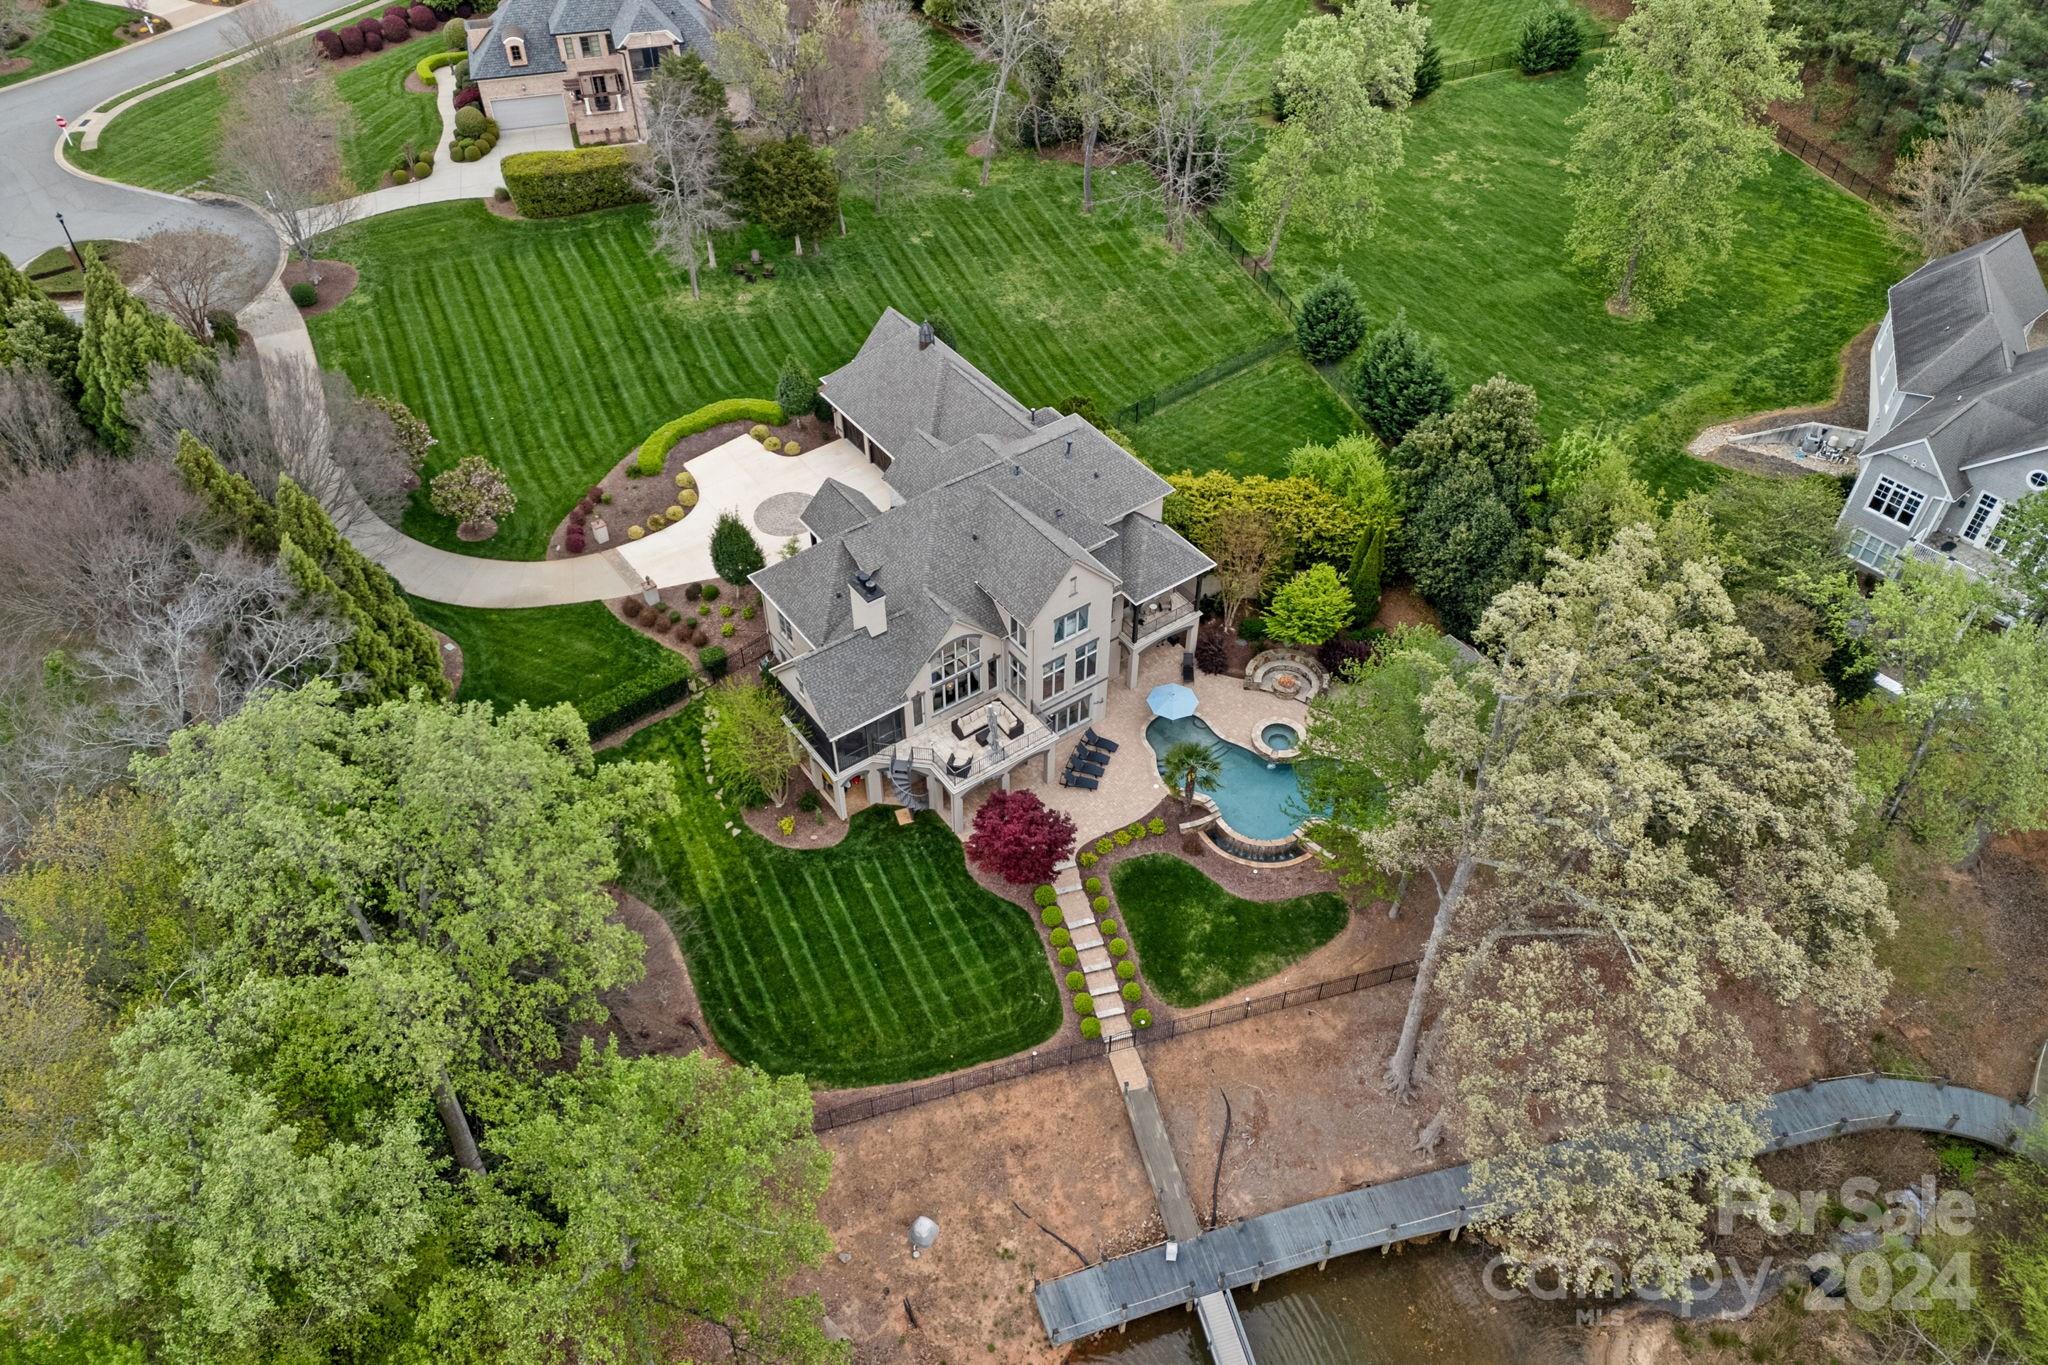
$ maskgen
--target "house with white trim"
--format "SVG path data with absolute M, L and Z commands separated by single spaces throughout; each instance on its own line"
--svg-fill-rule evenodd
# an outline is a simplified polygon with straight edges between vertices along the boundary
M 484 113 L 504 130 L 559 128 L 573 132 L 581 145 L 642 141 L 645 124 L 643 83 L 667 54 L 694 51 L 710 64 L 716 56 L 712 35 L 720 15 L 711 0 L 505 0 L 487 21 L 472 21 L 467 30 L 470 73 L 480 92 Z
M 1925 264 L 1889 290 L 1890 306 L 1872 347 L 1869 422 L 1859 472 L 1838 523 L 1849 557 L 1874 574 L 1890 573 L 1902 554 L 1925 558 L 1984 575 L 1997 573 L 2005 543 L 1998 534 L 2000 519 L 2016 500 L 2048 489 L 2048 350 L 2038 329 L 2048 313 L 2048 288 L 2021 232 L 2014 231 Z
M 821 382 L 835 430 L 884 472 L 890 495 L 885 508 L 839 480 L 826 480 L 802 514 L 809 544 L 751 576 L 764 601 L 772 658 L 763 671 L 786 692 L 808 774 L 843 818 L 851 785 L 864 782 L 868 797 L 936 807 L 960 830 L 970 794 L 1038 759 L 1050 780 L 1058 740 L 1102 716 L 1109 686 L 1135 686 L 1142 654 L 1155 647 L 1192 650 L 1199 622 L 1198 583 L 1214 562 L 1160 520 L 1168 482 L 1079 416 L 1025 407 L 924 326 L 891 309 L 884 313 L 854 358 Z

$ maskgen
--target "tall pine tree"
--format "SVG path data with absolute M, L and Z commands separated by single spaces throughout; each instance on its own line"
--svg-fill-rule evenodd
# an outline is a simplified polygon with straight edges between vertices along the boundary
M 187 486 L 230 528 L 238 540 L 261 553 L 274 553 L 280 549 L 276 512 L 247 477 L 227 471 L 212 451 L 186 431 L 180 433 L 175 465 Z
M 202 354 L 196 342 L 169 317 L 155 312 L 128 291 L 105 261 L 94 257 L 86 263 L 84 296 L 85 312 L 78 359 L 79 403 L 82 414 L 118 454 L 127 452 L 134 436 L 123 411 L 127 392 L 143 382 L 151 364 L 187 365 Z
M 293 540 L 365 617 L 390 656 L 365 644 L 378 663 L 379 671 L 364 673 L 368 701 L 403 698 L 411 687 L 421 687 L 434 696 L 446 695 L 436 637 L 416 617 L 388 573 L 368 559 L 342 536 L 318 502 L 287 476 L 280 475 L 275 501 L 280 534 Z

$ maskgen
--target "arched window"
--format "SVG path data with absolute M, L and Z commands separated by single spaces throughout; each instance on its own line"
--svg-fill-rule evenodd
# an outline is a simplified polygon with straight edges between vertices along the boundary
M 934 657 L 930 677 L 929 709 L 934 715 L 978 694 L 982 686 L 982 674 L 980 668 L 980 639 L 976 636 L 967 636 L 950 642 L 941 648 Z

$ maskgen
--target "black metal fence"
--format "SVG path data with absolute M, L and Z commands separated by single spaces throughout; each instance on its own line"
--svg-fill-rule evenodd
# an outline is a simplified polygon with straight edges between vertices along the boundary
M 1779 145 L 1858 197 L 1877 204 L 1890 203 L 1893 197 L 1887 187 L 1843 162 L 1838 156 L 1783 125 L 1777 125 L 1774 130 Z
M 814 1115 L 813 1130 L 822 1132 L 980 1088 L 1108 1056 L 1112 1052 L 1208 1029 L 1416 977 L 1417 963 L 1408 961 L 1369 971 L 1257 997 L 1195 1013 L 1160 1019 L 1149 1029 L 1112 1041 L 1081 1041 L 1038 1051 L 880 1094 L 821 1105 Z
M 1118 410 L 1112 418 L 1114 424 L 1121 428 L 1145 420 L 1159 409 L 1180 401 L 1293 346 L 1295 340 L 1291 334 L 1284 334 L 1270 339 L 1259 346 L 1226 358 L 1197 373 L 1151 393 Z

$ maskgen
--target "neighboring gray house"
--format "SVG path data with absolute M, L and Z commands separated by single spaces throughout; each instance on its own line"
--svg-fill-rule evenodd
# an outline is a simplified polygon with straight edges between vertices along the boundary
M 471 76 L 481 92 L 484 112 L 505 130 L 558 126 L 572 129 L 582 144 L 640 141 L 644 124 L 639 87 L 666 54 L 690 49 L 710 63 L 715 55 L 711 34 L 718 17 L 708 0 L 504 0 L 488 21 L 472 21 L 467 31 Z
M 2004 544 L 1996 532 L 2001 516 L 2015 500 L 2048 488 L 2048 349 L 2035 349 L 2035 327 L 2048 313 L 2048 289 L 2023 237 L 2016 230 L 1929 263 L 1890 289 L 1890 307 L 1872 347 L 1869 429 L 1856 482 L 1838 523 L 1850 558 L 1874 573 L 1889 573 L 1902 553 L 1944 562 L 1981 574 L 1995 573 Z
M 879 509 L 854 489 L 828 479 L 802 514 L 813 544 L 751 577 L 763 595 L 774 658 L 767 671 L 788 691 L 809 774 L 843 817 L 846 789 L 858 779 L 877 800 L 886 781 L 907 804 L 936 804 L 959 830 L 968 793 L 1041 756 L 1049 778 L 1057 738 L 1100 717 L 1112 677 L 1134 686 L 1142 653 L 1156 643 L 1191 649 L 1199 621 L 1195 585 L 1214 563 L 1160 520 L 1167 482 L 1080 417 L 1025 408 L 924 327 L 891 310 L 884 314 L 854 359 L 822 381 L 836 429 L 885 471 L 893 505 Z

